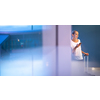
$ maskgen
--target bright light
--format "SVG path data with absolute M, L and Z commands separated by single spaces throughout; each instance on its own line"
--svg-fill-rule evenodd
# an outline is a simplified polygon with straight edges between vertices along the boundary
M 92 69 L 93 70 L 95 70 L 94 66 Z
M 20 41 L 18 38 L 18 43 Z

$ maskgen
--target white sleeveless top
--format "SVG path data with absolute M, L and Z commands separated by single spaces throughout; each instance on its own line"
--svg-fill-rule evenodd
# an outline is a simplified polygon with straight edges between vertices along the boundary
M 72 53 L 72 59 L 79 60 L 83 60 L 81 48 L 81 44 L 78 48 L 77 47 L 74 53 Z M 80 40 L 79 38 L 77 43 L 72 41 L 71 39 L 71 47 L 73 51 L 73 47 L 74 49 L 76 45 L 82 42 Z

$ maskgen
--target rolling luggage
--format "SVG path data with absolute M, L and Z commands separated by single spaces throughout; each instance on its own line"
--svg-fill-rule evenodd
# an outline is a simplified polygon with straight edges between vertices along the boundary
M 84 72 L 87 72 L 88 74 L 88 70 L 89 66 L 88 67 L 89 56 L 84 55 Z

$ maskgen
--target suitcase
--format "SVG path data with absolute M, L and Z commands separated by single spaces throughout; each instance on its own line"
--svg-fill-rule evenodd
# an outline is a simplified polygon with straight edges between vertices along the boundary
M 84 55 L 84 72 L 90 73 L 88 71 L 89 65 L 88 67 L 89 56 Z

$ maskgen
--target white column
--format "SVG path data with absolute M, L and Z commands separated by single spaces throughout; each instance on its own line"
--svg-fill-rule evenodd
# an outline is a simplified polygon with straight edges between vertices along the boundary
M 43 41 L 43 75 L 54 75 L 52 76 L 58 75 L 63 76 L 67 76 L 71 74 L 71 49 L 70 45 L 71 35 L 71 25 L 58 25 L 58 48 L 56 48 L 56 25 L 45 25 L 44 27 L 43 25 L 43 30 L 42 34 L 43 38 L 42 37 Z M 58 50 L 58 55 L 55 54 L 57 54 L 56 50 Z M 57 55 L 58 59 L 56 59 L 56 57 Z M 58 72 L 58 73 L 55 72 L 59 71 Z M 57 63 L 58 61 L 58 65 Z
M 58 69 L 58 75 L 63 76 L 67 76 L 71 75 L 71 49 L 70 45 L 71 35 L 71 25 L 59 25 L 58 28 L 58 46 L 59 44 L 58 49 L 58 66 L 59 64 Z

